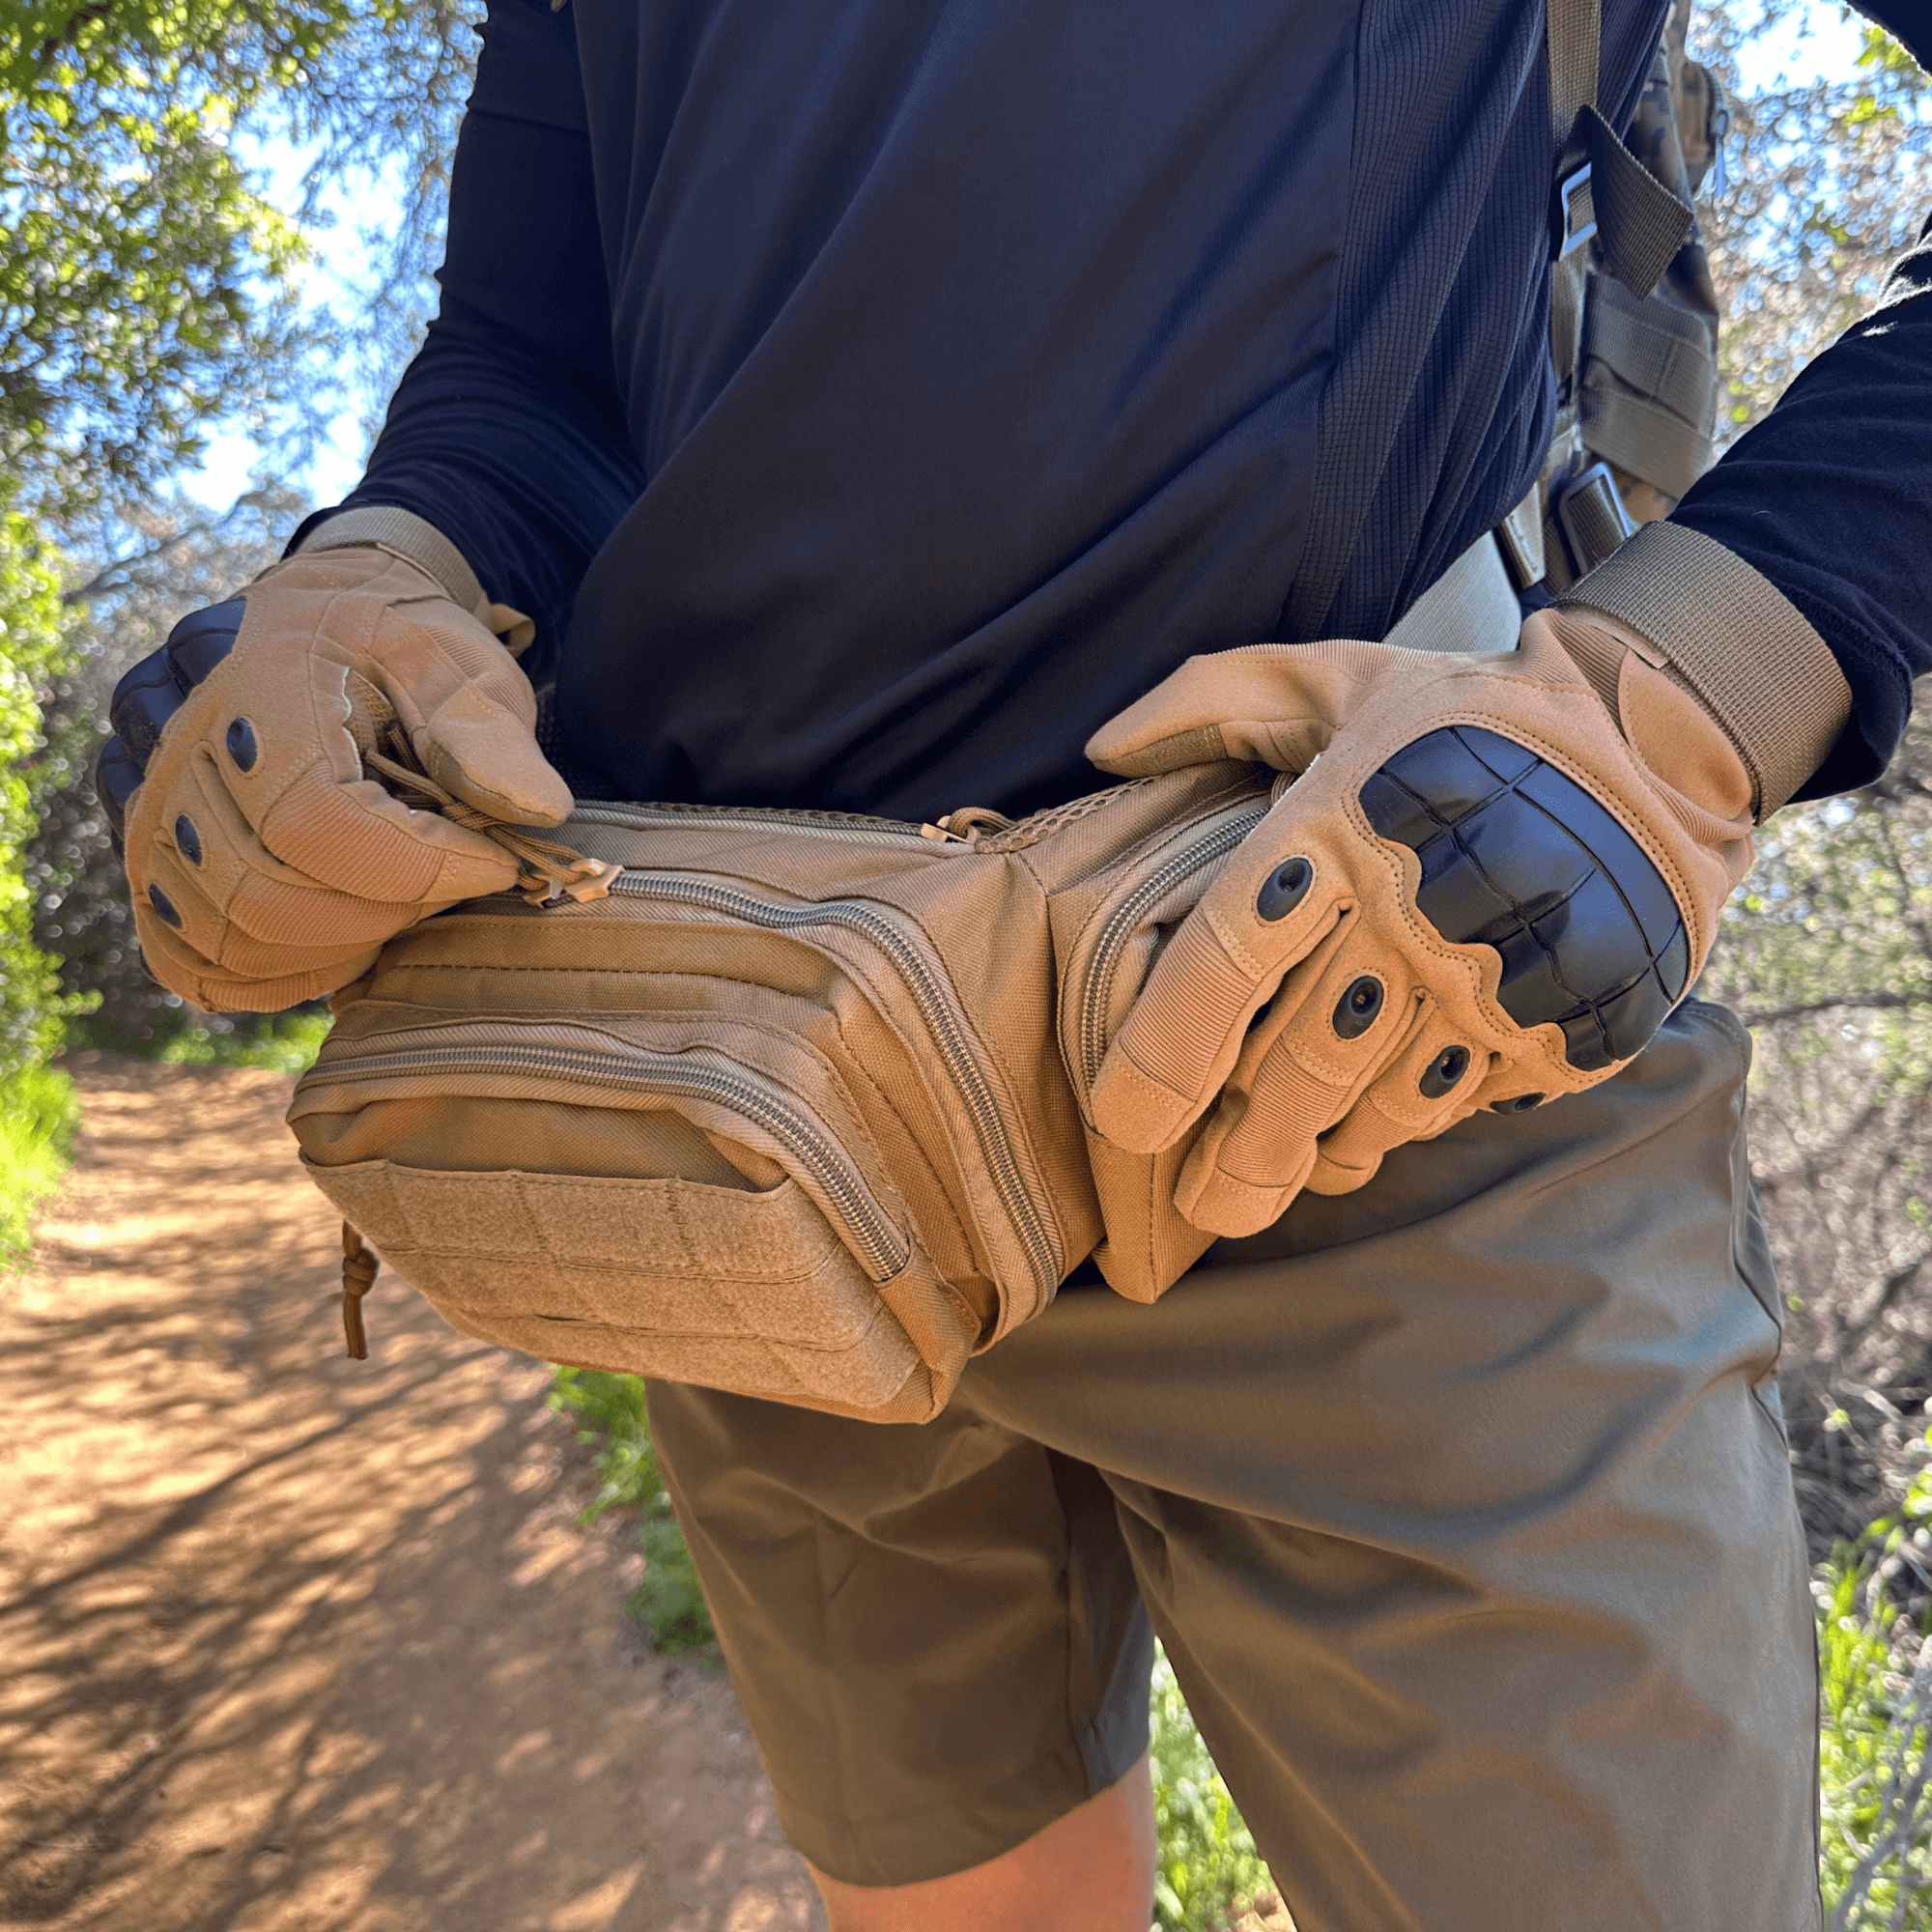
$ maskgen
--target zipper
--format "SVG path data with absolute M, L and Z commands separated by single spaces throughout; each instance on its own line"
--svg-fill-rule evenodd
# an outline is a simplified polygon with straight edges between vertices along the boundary
M 1085 1087 L 1090 1093 L 1107 1049 L 1106 1018 L 1114 977 L 1126 944 L 1149 912 L 1177 886 L 1204 867 L 1223 858 L 1242 842 L 1267 812 L 1264 802 L 1221 824 L 1197 843 L 1175 855 L 1131 890 L 1107 916 L 1095 944 L 1082 993 L 1080 1022 L 1082 1070 Z
M 848 842 L 868 842 L 880 838 L 931 842 L 930 837 L 915 822 L 864 814 L 752 807 L 723 807 L 654 803 L 650 804 L 579 804 L 572 815 L 573 821 L 642 830 L 685 827 L 697 823 L 728 829 L 739 826 L 803 834 Z
M 636 1088 L 717 1102 L 761 1125 L 794 1156 L 834 1206 L 870 1279 L 881 1284 L 900 1273 L 910 1259 L 910 1244 L 877 1203 L 838 1144 L 805 1114 L 789 1105 L 770 1088 L 683 1053 L 666 1053 L 610 1040 L 593 1048 L 489 1040 L 484 1027 L 463 1029 L 487 1036 L 470 1043 L 421 1046 L 319 1062 L 303 1079 L 306 1087 L 422 1073 L 497 1073 L 508 1070 L 581 1079 L 591 1085 Z M 420 1029 L 427 1036 L 444 1029 Z
M 961 1023 L 954 998 L 894 922 L 866 903 L 848 900 L 779 904 L 687 874 L 627 869 L 611 881 L 611 895 L 673 902 L 719 913 L 778 932 L 829 923 L 862 934 L 883 952 L 904 983 L 970 1117 L 983 1162 L 1023 1247 L 1041 1294 L 1051 1294 L 1064 1272 L 1059 1234 L 1034 1200 L 991 1086 Z M 911 838 L 923 838 L 917 826 L 904 826 Z

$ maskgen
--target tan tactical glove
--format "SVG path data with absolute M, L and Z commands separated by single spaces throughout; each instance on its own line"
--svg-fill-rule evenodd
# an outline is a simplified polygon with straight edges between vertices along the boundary
M 457 802 L 512 826 L 554 826 L 571 810 L 571 793 L 537 749 L 532 688 L 493 628 L 527 642 L 528 621 L 485 601 L 460 555 L 429 526 L 401 512 L 366 512 L 332 520 L 316 536 L 369 521 L 441 569 L 365 541 L 306 550 L 273 566 L 229 602 L 188 615 L 118 687 L 97 782 L 111 820 L 126 826 L 124 853 L 143 953 L 157 980 L 208 1010 L 275 1010 L 331 992 L 361 975 L 387 937 L 453 902 L 513 886 L 519 862 L 500 842 L 434 811 L 410 809 L 372 775 L 385 742 Z
M 1722 903 L 1749 864 L 1749 827 L 1809 777 L 1843 723 L 1850 697 L 1829 650 L 1775 587 L 1720 546 L 1671 526 L 1652 526 L 1576 589 L 1567 605 L 1530 617 L 1514 655 L 1463 657 L 1356 642 L 1254 646 L 1192 660 L 1094 736 L 1088 754 L 1105 770 L 1138 776 L 1218 757 L 1255 759 L 1297 775 L 1170 940 L 1109 1050 L 1092 1094 L 1093 1125 L 1120 1148 L 1149 1154 L 1174 1146 L 1214 1109 L 1180 1170 L 1175 1206 L 1201 1230 L 1236 1236 L 1269 1226 L 1302 1187 L 1336 1194 L 1363 1185 L 1392 1148 L 1436 1135 L 1483 1106 L 1516 1111 L 1607 1079 L 1645 1044 L 1702 967 Z

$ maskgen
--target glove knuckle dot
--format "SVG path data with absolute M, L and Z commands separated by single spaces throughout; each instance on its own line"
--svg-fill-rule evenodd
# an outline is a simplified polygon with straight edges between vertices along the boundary
M 259 748 L 252 724 L 245 717 L 238 717 L 230 722 L 225 736 L 226 749 L 230 758 L 239 770 L 244 773 L 251 771 L 257 760 Z
M 1338 1002 L 1331 1019 L 1332 1029 L 1342 1039 L 1358 1038 L 1373 1027 L 1383 1007 L 1385 991 L 1382 981 L 1373 975 L 1362 975 L 1350 983 Z
M 1274 869 L 1261 887 L 1256 901 L 1256 912 L 1264 922 L 1274 923 L 1286 917 L 1306 895 L 1315 879 L 1314 867 L 1307 858 L 1298 856 L 1290 858 Z
M 1457 1044 L 1444 1049 L 1423 1073 L 1418 1084 L 1421 1096 L 1432 1100 L 1443 1097 L 1460 1082 L 1471 1063 L 1468 1048 Z
M 151 884 L 147 890 L 149 900 L 156 916 L 172 928 L 181 929 L 184 923 L 182 915 L 165 893 L 156 885 Z
M 1529 1093 L 1491 1103 L 1491 1111 L 1505 1114 L 1526 1112 L 1542 1104 L 1546 1096 L 1541 1093 Z
M 1455 725 L 1430 732 L 1395 753 L 1363 785 L 1359 800 L 1376 832 L 1417 852 L 1422 870 L 1417 908 L 1451 944 L 1489 944 L 1503 959 L 1498 1001 L 1520 1027 L 1555 1023 L 1565 1037 L 1567 1063 L 1582 1071 L 1600 1070 L 1641 1050 L 1684 992 L 1689 977 L 1690 940 L 1673 895 L 1655 865 L 1596 797 L 1526 748 L 1480 726 Z
M 191 819 L 185 813 L 178 816 L 174 828 L 174 836 L 177 848 L 189 863 L 198 867 L 203 863 L 203 849 L 198 831 Z

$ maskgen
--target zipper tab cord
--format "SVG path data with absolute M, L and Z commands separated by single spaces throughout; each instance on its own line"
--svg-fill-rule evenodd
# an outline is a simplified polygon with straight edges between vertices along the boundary
M 342 1316 L 348 1357 L 357 1360 L 365 1360 L 368 1353 L 360 1301 L 373 1284 L 380 1266 L 380 1260 L 374 1250 L 367 1247 L 357 1230 L 345 1219 L 342 1229 Z
M 384 727 L 379 749 L 365 754 L 364 765 L 384 779 L 398 801 L 411 809 L 435 811 L 464 828 L 478 831 L 504 848 L 518 863 L 517 888 L 528 904 L 541 907 L 566 900 L 582 902 L 605 896 L 623 868 L 615 864 L 593 859 L 557 840 L 544 838 L 528 828 L 506 823 L 456 797 L 428 774 L 398 720 L 390 719 Z

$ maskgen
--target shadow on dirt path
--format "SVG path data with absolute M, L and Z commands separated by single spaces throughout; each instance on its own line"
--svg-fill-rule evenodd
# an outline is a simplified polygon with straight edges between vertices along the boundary
M 542 1369 L 457 1336 L 386 1272 L 367 1300 L 372 1360 L 344 1359 L 336 1305 L 336 1222 L 296 1166 L 281 1075 L 79 1057 L 85 1130 L 72 1181 L 42 1222 L 38 1271 L 0 1285 L 0 1925 L 129 1932 L 780 1932 L 824 1924 L 802 1864 L 783 1843 L 733 1692 L 722 1672 L 652 1656 L 618 1609 L 639 1563 L 628 1522 L 578 1527 L 592 1477 L 568 1421 L 547 1412 Z

